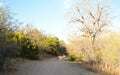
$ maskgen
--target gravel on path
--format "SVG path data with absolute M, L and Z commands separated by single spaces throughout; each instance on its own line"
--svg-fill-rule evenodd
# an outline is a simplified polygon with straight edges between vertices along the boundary
M 82 68 L 80 64 L 77 64 L 65 61 L 58 60 L 58 59 L 54 57 L 54 58 L 47 59 L 40 61 L 29 61 L 21 64 L 17 66 L 18 70 L 14 72 L 14 74 L 12 75 L 97 75 L 96 73 L 88 71 L 89 70 L 85 70 L 83 67 Z

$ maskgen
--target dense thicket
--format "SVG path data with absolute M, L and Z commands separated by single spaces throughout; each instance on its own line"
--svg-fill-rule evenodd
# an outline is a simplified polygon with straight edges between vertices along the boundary
M 27 24 L 26 26 L 22 27 L 21 26 L 18 30 L 18 25 L 22 24 L 20 23 L 15 19 L 12 17 L 15 17 L 11 14 L 9 9 L 4 6 L 3 6 L 1 7 L 0 8 L 0 67 L 5 63 L 8 58 L 15 58 L 17 57 L 31 59 L 39 59 L 41 54 L 43 54 L 40 52 L 45 51 L 47 53 L 49 53 L 55 55 L 63 54 L 65 51 L 65 46 L 64 42 L 59 40 L 57 37 L 53 36 L 47 35 L 44 33 L 35 28 L 30 25 Z
M 1 66 L 4 62 L 5 58 L 10 57 L 15 57 L 17 54 L 16 48 L 16 44 L 14 43 L 13 38 L 15 36 L 15 32 L 18 24 L 19 23 L 15 20 L 14 19 L 12 15 L 13 14 L 11 14 L 9 9 L 3 6 L 4 7 L 0 7 L 0 64 Z

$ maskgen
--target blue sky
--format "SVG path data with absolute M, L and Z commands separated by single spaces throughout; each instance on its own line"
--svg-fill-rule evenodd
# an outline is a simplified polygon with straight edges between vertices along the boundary
M 34 25 L 34 26 L 48 34 L 52 34 L 60 38 L 61 39 L 65 39 L 65 32 L 67 27 L 66 22 L 64 18 L 65 14 L 66 14 L 65 11 L 67 9 L 70 7 L 70 0 L 4 0 L 10 7 L 12 11 L 12 12 L 17 13 L 16 15 L 19 20 L 26 23 Z M 113 15 L 117 16 L 116 17 L 114 20 L 114 22 L 117 27 L 118 28 L 120 27 L 119 24 L 120 26 L 120 8 L 119 10 L 120 4 L 120 0 L 110 0 L 112 1 L 111 3 Z M 114 30 L 119 30 L 119 29 L 115 29 L 114 27 Z M 3 0 L 0 0 L 1 1 Z
M 6 1 L 9 6 L 10 6 L 14 13 L 15 12 L 16 12 L 18 17 L 21 21 L 26 22 L 33 25 L 39 29 L 43 31 L 48 34 L 52 34 L 58 37 L 61 37 L 62 32 L 63 34 L 62 30 L 63 31 L 65 27 L 64 14 L 64 7 L 63 0 L 35 0 L 37 1 L 31 0 L 10 0 Z
M 115 31 L 119 31 L 120 33 L 120 8 L 119 10 L 120 4 L 120 0 L 110 0 L 112 1 L 111 4 L 111 10 L 112 8 L 111 14 L 112 14 L 114 18 L 112 19 L 113 21 L 113 27 L 114 25 L 113 30 Z

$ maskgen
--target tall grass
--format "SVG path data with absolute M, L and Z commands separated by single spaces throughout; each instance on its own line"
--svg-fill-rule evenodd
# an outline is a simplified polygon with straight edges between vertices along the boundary
M 69 53 L 74 53 L 77 57 L 77 55 L 82 54 L 83 58 L 83 61 L 89 63 L 89 67 L 88 65 L 87 67 L 96 71 L 98 71 L 106 73 L 106 75 L 108 74 L 109 75 L 120 75 L 120 34 L 118 33 L 111 33 L 113 32 L 109 33 L 105 35 L 100 36 L 96 38 L 94 46 L 95 48 L 95 50 L 93 51 L 91 42 L 90 41 L 87 37 L 80 37 L 77 39 L 71 40 L 71 42 L 67 45 L 67 49 Z

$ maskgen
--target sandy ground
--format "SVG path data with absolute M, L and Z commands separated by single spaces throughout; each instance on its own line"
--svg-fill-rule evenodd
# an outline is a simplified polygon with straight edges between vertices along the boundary
M 19 69 L 18 70 L 11 74 L 8 75 L 97 75 L 96 73 L 88 71 L 89 70 L 86 70 L 83 68 L 78 64 L 73 63 L 65 61 L 58 60 L 58 59 L 54 57 L 55 58 L 51 58 L 40 61 L 27 61 L 23 63 L 20 63 L 18 66 L 17 64 L 15 68 Z

